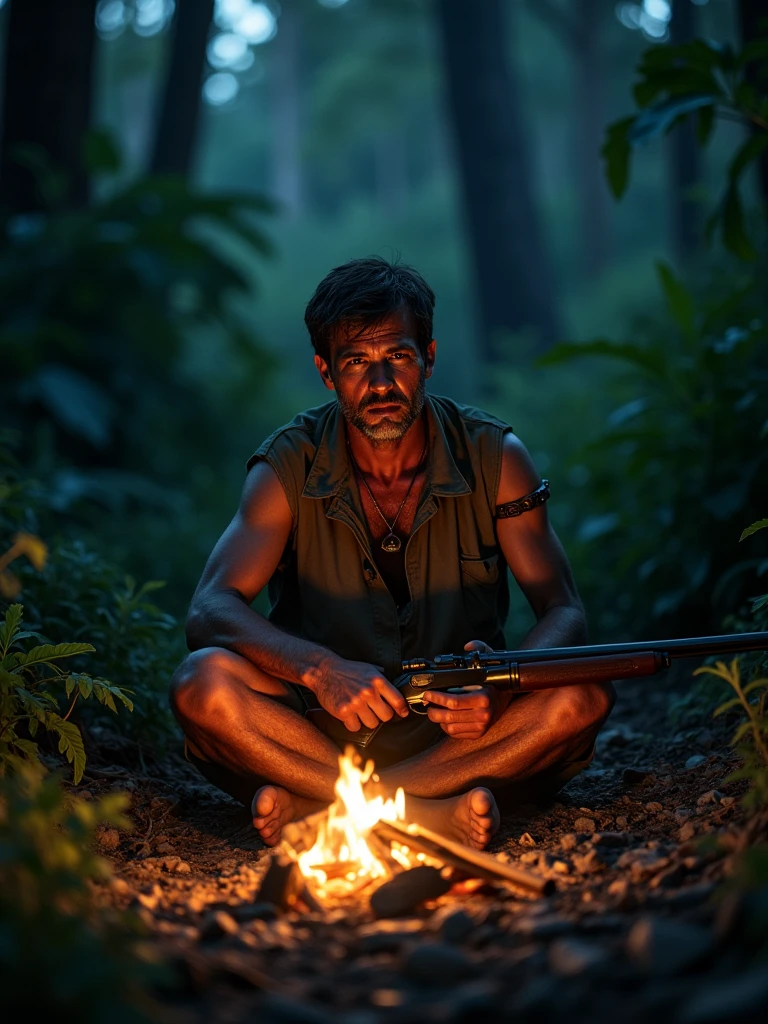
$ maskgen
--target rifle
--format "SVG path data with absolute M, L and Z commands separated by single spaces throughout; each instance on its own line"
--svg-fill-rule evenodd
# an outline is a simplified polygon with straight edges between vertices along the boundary
M 751 651 L 768 651 L 768 631 L 695 638 L 510 651 L 474 652 L 440 655 L 432 659 L 410 659 L 402 662 L 402 673 L 392 683 L 401 691 L 412 712 L 425 715 L 428 711 L 421 695 L 427 691 L 452 691 L 491 685 L 503 691 L 522 693 L 564 686 L 653 676 L 668 668 L 674 659 L 727 655 Z M 340 721 L 322 709 L 312 709 L 306 713 L 311 721 L 339 744 L 350 742 L 363 748 L 368 745 L 384 723 L 372 729 L 363 727 L 357 732 L 349 732 Z

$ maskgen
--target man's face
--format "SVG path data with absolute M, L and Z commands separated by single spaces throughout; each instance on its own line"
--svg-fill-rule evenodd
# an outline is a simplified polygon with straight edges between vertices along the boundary
M 420 416 L 425 400 L 425 381 L 431 374 L 434 361 L 435 343 L 434 338 L 427 347 L 426 358 L 422 355 L 407 314 L 394 314 L 374 327 L 340 329 L 331 343 L 330 363 L 315 355 L 315 363 L 327 388 L 336 391 L 341 410 L 347 422 L 357 428 L 374 446 L 399 441 Z

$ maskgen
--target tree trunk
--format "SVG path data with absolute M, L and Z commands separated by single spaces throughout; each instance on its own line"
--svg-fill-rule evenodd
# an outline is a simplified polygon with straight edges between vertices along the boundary
M 601 151 L 604 127 L 600 29 L 604 6 L 600 0 L 576 0 L 575 21 L 579 36 L 572 41 L 576 48 L 576 122 L 578 133 L 576 148 L 581 211 L 583 252 L 588 276 L 596 276 L 603 270 L 608 256 L 608 193 L 601 161 Z
M 674 251 L 679 262 L 685 264 L 698 247 L 701 240 L 699 209 L 693 191 L 700 180 L 700 159 L 694 119 L 690 117 L 672 129 L 669 138 L 668 160 L 669 160 L 672 241 Z M 670 27 L 671 45 L 683 45 L 693 40 L 696 35 L 697 10 L 691 0 L 674 0 Z
M 768 0 L 739 0 L 739 16 L 742 40 L 743 46 L 757 38 L 768 39 Z M 751 64 L 751 83 L 764 94 L 768 91 L 768 72 L 765 61 Z M 768 205 L 768 152 L 761 155 L 758 168 L 760 188 L 763 201 Z
M 202 85 L 206 51 L 215 0 L 178 0 L 168 69 L 156 131 L 151 164 L 152 173 L 171 174 L 189 178 L 193 165 L 198 132 Z
M 482 359 L 488 364 L 499 360 L 498 342 L 511 333 L 532 332 L 535 346 L 540 349 L 553 342 L 557 334 L 553 275 L 535 200 L 531 154 L 522 123 L 522 111 L 517 80 L 507 60 L 508 29 L 504 22 L 502 0 L 483 0 L 483 4 L 470 4 L 463 0 L 438 0 L 437 13 L 443 49 L 448 109 L 453 126 L 479 311 Z
M 376 199 L 378 207 L 385 215 L 395 217 L 402 215 L 405 207 L 408 190 L 407 171 L 407 152 L 402 134 L 395 131 L 388 132 L 382 130 L 374 142 L 374 166 Z
M 297 216 L 302 210 L 304 196 L 301 149 L 300 58 L 299 24 L 296 9 L 296 0 L 290 0 L 283 5 L 279 20 L 277 36 L 274 41 L 274 63 L 271 69 L 272 87 L 272 122 L 273 168 L 272 193 L 290 218 Z
M 89 187 L 87 171 L 83 162 L 83 142 L 90 125 L 92 93 L 92 75 L 95 34 L 94 24 L 96 0 L 13 0 L 10 9 L 5 53 L 4 110 L 0 156 L 0 192 L 4 208 L 14 212 L 32 212 L 44 208 L 46 203 L 37 186 L 35 177 L 14 159 L 14 149 L 21 144 L 31 144 L 43 150 L 54 169 L 67 175 L 67 187 L 64 202 L 70 205 L 83 205 L 88 201 Z

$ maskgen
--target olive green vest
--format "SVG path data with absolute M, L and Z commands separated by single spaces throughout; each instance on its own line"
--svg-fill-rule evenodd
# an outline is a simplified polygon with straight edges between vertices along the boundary
M 379 665 L 390 679 L 399 674 L 402 659 L 460 651 L 468 640 L 483 640 L 498 650 L 505 647 L 503 630 L 509 603 L 506 564 L 495 537 L 494 514 L 500 472 L 503 435 L 512 428 L 492 416 L 442 397 L 428 396 L 426 406 L 429 435 L 429 457 L 426 481 L 405 551 L 405 567 L 412 600 L 399 611 L 376 568 L 357 484 L 348 461 L 344 422 L 336 401 L 305 411 L 270 436 L 248 460 L 247 467 L 264 458 L 280 479 L 292 512 L 294 527 L 282 561 L 269 583 L 270 621 L 287 631 L 324 646 L 343 657 Z

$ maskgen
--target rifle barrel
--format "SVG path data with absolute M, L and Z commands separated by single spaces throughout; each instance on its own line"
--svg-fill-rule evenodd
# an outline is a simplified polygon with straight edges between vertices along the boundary
M 603 656 L 654 653 L 672 658 L 705 657 L 720 654 L 734 654 L 750 651 L 768 651 L 768 631 L 680 639 L 566 647 L 512 651 L 497 651 L 480 657 L 486 664 L 497 659 L 512 660 L 520 663 Z

